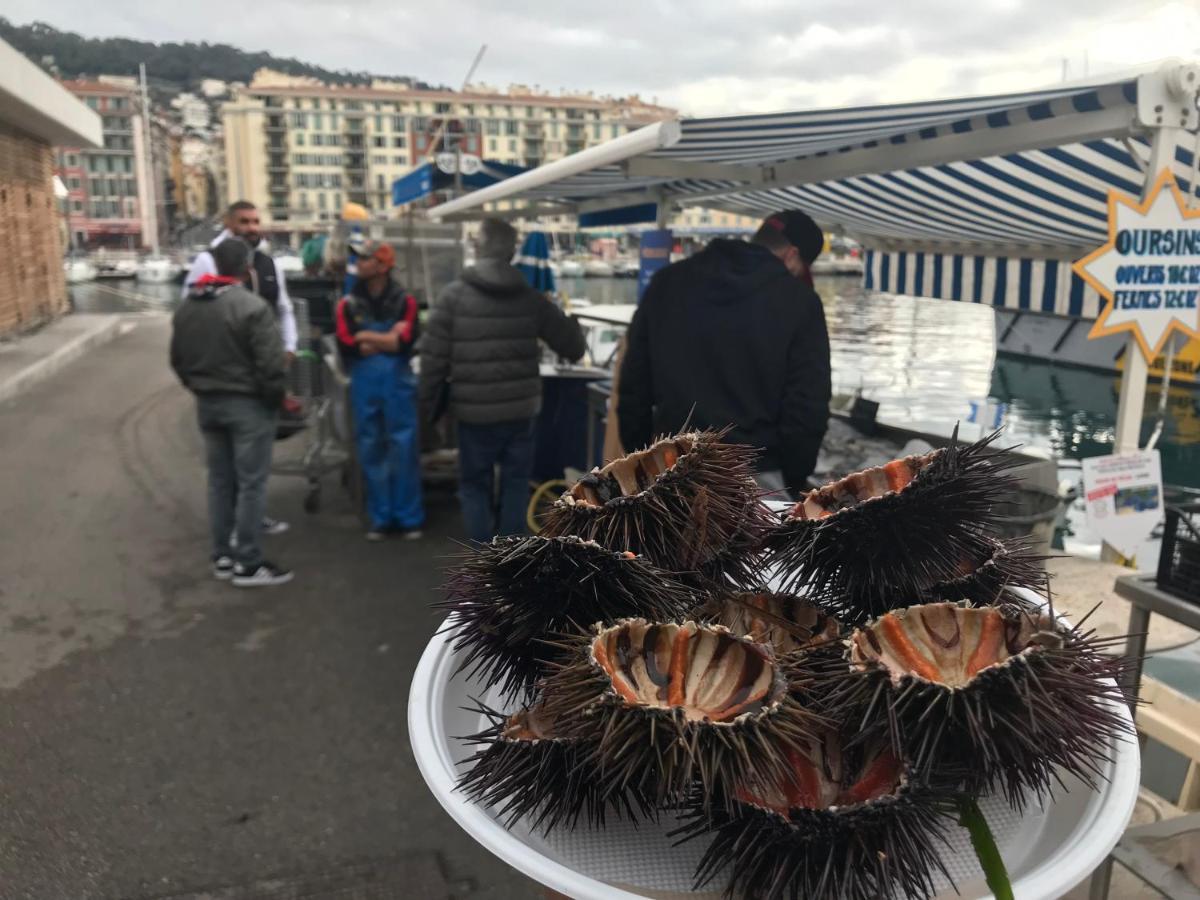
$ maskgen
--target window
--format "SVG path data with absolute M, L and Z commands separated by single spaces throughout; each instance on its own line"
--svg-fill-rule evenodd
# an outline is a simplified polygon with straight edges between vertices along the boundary
M 325 210 L 327 207 L 327 195 L 323 192 L 317 193 L 317 205 L 319 210 Z
M 305 146 L 305 134 L 301 132 L 297 132 L 294 137 L 296 146 Z M 319 135 L 314 135 L 314 138 L 319 137 Z
M 526 106 L 526 116 L 529 118 L 533 118 L 535 115 L 534 107 L 530 106 Z
M 114 110 L 122 110 L 127 108 L 128 102 L 126 98 L 120 97 L 115 97 L 110 100 L 111 105 Z
M 127 174 L 132 174 L 133 171 L 132 160 L 130 157 L 124 157 L 123 160 L 123 171 Z
M 497 148 L 497 140 L 494 138 L 488 138 L 488 151 L 494 153 Z
M 323 127 L 323 119 L 322 114 L 318 112 L 311 113 L 312 126 L 314 130 L 321 130 Z
M 485 123 L 485 132 L 489 135 L 498 135 L 500 132 L 500 122 L 496 120 L 487 120 Z
M 94 178 L 89 180 L 89 194 L 92 196 L 99 196 L 102 192 L 102 180 Z
M 611 138 L 617 138 L 620 134 L 620 126 L 616 125 L 611 125 Z
M 312 98 L 310 101 L 311 109 L 316 110 L 320 108 L 320 102 L 319 98 Z
M 98 99 L 94 97 L 88 97 L 84 99 L 86 104 L 90 109 L 96 110 L 99 108 Z
M 372 138 L 372 146 L 376 148 L 385 148 L 387 145 L 387 141 L 386 137 L 380 136 L 376 136 Z
M 339 128 L 339 116 L 335 113 L 330 113 L 330 122 L 329 126 L 330 130 L 336 132 Z
M 128 196 L 135 196 L 137 192 L 135 181 L 131 178 L 126 178 L 124 181 L 124 193 Z
M 66 156 L 66 166 L 70 168 L 77 168 L 79 165 L 79 158 L 77 153 L 68 153 Z
M 515 120 L 510 120 L 505 122 L 505 135 L 514 135 L 518 134 L 518 129 L 519 123 Z
M 299 206 L 302 209 L 308 209 L 308 196 L 306 192 L 301 192 L 297 194 Z
M 324 146 L 325 135 L 318 133 L 312 134 L 311 143 L 312 146 Z M 297 135 L 298 138 L 302 136 Z
M 72 212 L 78 213 L 82 213 L 84 206 L 83 201 L 77 199 L 71 202 L 71 206 Z
M 371 158 L 371 164 L 375 166 L 386 166 L 388 163 L 388 157 L 383 155 L 373 155 Z
M 467 103 L 469 104 L 464 104 L 464 108 L 466 115 L 471 116 L 475 114 L 475 108 L 474 104 Z
M 333 195 L 333 206 L 336 208 L 340 208 L 342 202 L 340 192 L 335 192 Z
M 337 109 L 337 105 L 336 100 L 332 99 L 328 99 L 328 107 L 331 111 Z
M 355 100 L 348 100 L 343 102 L 343 109 L 350 111 L 361 111 L 363 107 L 361 101 Z
M 398 166 L 407 166 L 407 158 L 403 156 L 393 156 L 393 165 Z
M 558 109 L 553 108 L 549 108 L 547 112 L 548 117 L 553 120 L 557 118 Z
M 69 177 L 68 180 L 68 186 L 70 190 L 76 190 L 80 189 L 81 185 L 81 180 L 77 177 Z
M 383 105 L 377 101 L 373 103 L 373 108 L 375 112 L 379 112 L 383 110 Z
M 405 117 L 397 115 L 391 117 L 391 127 L 393 131 L 404 131 L 406 127 Z
M 392 140 L 392 148 L 404 148 L 406 145 L 406 137 L 402 135 L 394 136 Z
M 550 133 L 552 137 L 559 137 L 559 130 L 560 126 L 556 121 L 549 126 Z
M 376 185 L 377 189 L 381 191 L 386 189 L 386 180 L 384 174 L 378 174 L 376 177 Z
M 290 115 L 290 122 L 292 127 L 298 129 L 305 129 L 307 126 L 307 114 L 302 112 L 295 112 Z
M 434 112 L 438 114 L 449 114 L 451 111 L 451 106 L 449 103 L 441 102 L 434 103 Z
M 384 129 L 384 117 L 380 115 L 376 115 L 374 118 L 374 132 L 382 132 Z M 377 109 L 380 104 L 376 104 Z
M 508 148 L 509 152 L 517 152 L 517 141 L 514 139 L 510 139 L 508 142 Z
M 414 117 L 411 122 L 413 131 L 423 132 L 428 130 L 429 126 L 427 118 L 423 117 Z

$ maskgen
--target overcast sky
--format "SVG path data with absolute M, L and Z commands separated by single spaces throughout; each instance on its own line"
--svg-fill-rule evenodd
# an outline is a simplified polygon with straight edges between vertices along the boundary
M 1065 58 L 1069 77 L 1113 71 L 1173 55 L 1200 59 L 1200 0 L 974 0 L 970 3 L 899 0 L 758 0 L 611 0 L 589 4 L 526 0 L 443 0 L 439 3 L 404 0 L 208 0 L 201 4 L 148 3 L 142 0 L 3 0 L 3 14 L 21 25 L 36 20 L 91 36 L 119 36 L 157 41 L 206 40 L 290 56 L 332 68 L 364 69 L 385 74 L 409 74 L 434 82 L 458 85 L 480 44 L 489 45 L 475 80 L 501 86 L 516 83 L 654 98 L 695 115 L 895 101 L 1028 88 L 1061 81 Z

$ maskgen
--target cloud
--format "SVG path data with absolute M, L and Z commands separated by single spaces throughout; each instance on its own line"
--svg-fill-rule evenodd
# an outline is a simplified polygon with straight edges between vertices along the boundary
M 1083 75 L 1085 53 L 1091 74 L 1129 67 L 1148 55 L 1200 56 L 1200 11 L 1194 3 L 1115 0 L 979 0 L 970 6 L 938 0 L 911 0 L 902 4 L 865 0 L 848 8 L 842 0 L 615 0 L 586 7 L 543 0 L 447 0 L 438 6 L 406 0 L 360 0 L 354 4 L 320 0 L 212 0 L 202 5 L 146 4 L 130 0 L 107 0 L 102 4 L 72 0 L 7 0 L 5 14 L 14 22 L 42 21 L 83 34 L 157 40 L 209 40 L 292 56 L 333 68 L 366 69 L 384 74 L 410 74 L 432 82 L 459 85 L 479 44 L 489 45 L 476 79 L 498 85 L 516 83 L 654 98 L 697 115 L 919 99 L 953 94 L 1024 89 L 1060 80 L 1066 59 L 1070 77 Z

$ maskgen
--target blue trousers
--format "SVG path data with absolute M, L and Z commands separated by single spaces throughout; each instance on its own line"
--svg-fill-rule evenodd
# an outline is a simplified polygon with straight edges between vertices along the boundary
M 535 419 L 484 425 L 459 423 L 460 498 L 468 537 L 475 541 L 486 542 L 496 535 L 518 535 L 526 533 L 526 516 L 530 493 L 530 480 L 533 466 Z M 499 469 L 498 505 L 496 501 L 496 465 Z
M 356 361 L 352 366 L 350 396 L 354 414 L 359 461 L 366 480 L 368 514 L 373 528 L 384 529 L 389 527 L 416 528 L 424 523 L 424 515 L 421 487 L 416 396 L 416 381 L 405 357 L 382 353 Z

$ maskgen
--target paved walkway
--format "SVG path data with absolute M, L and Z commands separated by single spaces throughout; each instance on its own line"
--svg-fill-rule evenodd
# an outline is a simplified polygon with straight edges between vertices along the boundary
M 408 685 L 420 651 L 438 624 L 427 608 L 459 528 L 456 503 L 447 493 L 430 496 L 430 526 L 424 542 L 366 544 L 350 506 L 331 483 L 324 512 L 308 518 L 299 510 L 304 488 L 298 480 L 272 480 L 270 511 L 293 522 L 292 532 L 271 540 L 270 553 L 298 571 L 294 584 L 268 591 L 241 592 L 210 579 L 206 560 L 202 469 L 191 401 L 166 368 L 167 319 L 140 318 L 133 329 L 0 406 L 0 895 L 6 898 L 137 898 L 170 896 L 268 878 L 376 866 L 411 887 L 408 897 L 497 898 L 537 896 L 535 887 L 473 844 L 441 810 L 420 780 L 409 748 L 405 713 Z

